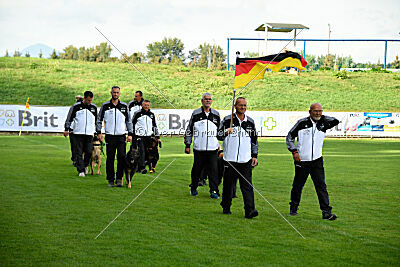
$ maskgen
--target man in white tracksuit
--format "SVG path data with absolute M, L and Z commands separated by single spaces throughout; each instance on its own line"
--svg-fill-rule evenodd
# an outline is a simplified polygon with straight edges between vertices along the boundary
M 147 173 L 147 170 L 145 168 L 146 153 L 147 149 L 151 146 L 151 136 L 154 135 L 159 143 L 161 143 L 161 141 L 156 122 L 154 113 L 150 109 L 150 100 L 144 100 L 142 106 L 141 110 L 137 111 L 133 117 L 132 121 L 133 129 L 133 144 L 137 145 L 139 150 L 139 155 L 138 170 L 143 174 Z
M 193 138 L 193 147 L 194 159 L 191 174 L 191 188 L 190 193 L 193 197 L 198 195 L 197 189 L 201 174 L 204 169 L 209 176 L 210 197 L 214 199 L 219 199 L 218 180 L 218 149 L 219 145 L 217 137 L 217 133 L 220 122 L 220 116 L 217 110 L 211 109 L 212 99 L 212 95 L 209 93 L 204 93 L 202 97 L 202 107 L 193 111 L 193 112 L 186 130 L 184 139 L 185 149 L 185 153 L 190 154 L 190 148 Z
M 97 109 L 96 105 L 92 104 L 93 97 L 93 93 L 90 91 L 86 91 L 84 94 L 84 98 L 82 102 L 77 102 L 71 107 L 66 119 L 65 123 L 65 127 L 64 136 L 68 136 L 73 124 L 73 132 L 74 138 L 76 145 L 75 151 L 76 157 L 76 167 L 80 177 L 81 176 L 84 177 L 88 172 L 88 167 L 93 148 L 93 136 L 96 130 Z M 86 153 L 83 160 L 83 153 Z
M 132 138 L 132 125 L 129 119 L 129 113 L 127 104 L 119 100 L 120 94 L 120 88 L 114 85 L 111 89 L 111 93 L 112 99 L 102 104 L 98 115 L 96 131 L 99 139 L 102 143 L 103 137 L 101 132 L 103 119 L 105 124 L 105 136 L 107 160 L 106 161 L 106 170 L 108 183 L 109 187 L 114 187 L 115 184 L 114 179 L 116 178 L 117 187 L 123 187 L 122 180 L 126 163 L 125 159 L 126 157 L 126 142 L 131 142 Z M 116 151 L 117 153 L 117 172 L 114 171 L 114 162 Z M 128 136 L 126 138 L 126 132 L 128 132 Z
M 239 178 L 240 187 L 242 192 L 245 212 L 245 218 L 249 219 L 258 216 L 258 212 L 255 208 L 254 197 L 254 192 L 252 182 L 252 168 L 257 165 L 258 146 L 257 133 L 255 126 L 254 120 L 246 115 L 247 105 L 246 99 L 242 97 L 237 97 L 235 105 L 236 112 L 233 115 L 233 119 L 230 115 L 224 118 L 220 125 L 218 135 L 218 139 L 223 140 L 223 145 L 225 168 L 223 179 L 223 191 L 221 204 L 224 214 L 231 214 L 230 208 L 232 204 L 233 188 L 236 182 Z
M 318 198 L 323 219 L 334 220 L 338 217 L 331 213 L 332 208 L 329 204 L 329 198 L 325 182 L 325 177 L 322 153 L 323 144 L 326 131 L 338 125 L 339 121 L 335 118 L 322 115 L 322 107 L 320 103 L 315 103 L 310 106 L 309 112 L 310 116 L 299 120 L 288 133 L 286 140 L 287 148 L 293 155 L 295 170 L 295 175 L 291 191 L 290 214 L 297 215 L 298 207 L 300 203 L 301 195 L 303 187 L 309 175 L 311 175 Z M 294 144 L 297 137 L 297 145 Z

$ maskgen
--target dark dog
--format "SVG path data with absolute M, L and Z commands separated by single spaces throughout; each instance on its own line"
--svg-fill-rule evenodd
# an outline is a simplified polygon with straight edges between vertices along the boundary
M 155 168 L 159 159 L 159 154 L 158 147 L 159 145 L 161 149 L 161 143 L 159 143 L 157 138 L 154 136 L 152 136 L 150 142 L 150 143 L 147 149 L 146 162 L 146 166 L 147 164 L 149 168 L 149 172 L 151 173 L 155 172 Z
M 133 176 L 137 170 L 138 168 L 139 151 L 132 146 L 131 146 L 129 151 L 126 156 L 126 164 L 125 173 L 126 183 L 128 186 L 128 188 L 131 188 L 131 185 Z

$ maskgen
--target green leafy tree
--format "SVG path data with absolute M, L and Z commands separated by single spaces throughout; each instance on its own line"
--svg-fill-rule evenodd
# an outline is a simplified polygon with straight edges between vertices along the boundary
M 183 48 L 184 50 L 184 44 L 180 39 L 176 38 L 165 38 L 160 42 L 156 42 L 152 43 L 147 46 L 147 57 L 151 62 L 155 63 L 159 63 L 163 62 L 170 63 L 173 59 L 176 64 L 177 62 L 182 63 L 184 59 Z
M 78 51 L 78 59 L 84 61 L 89 61 L 89 49 L 88 49 L 84 47 L 80 47 Z
M 98 48 L 90 47 L 89 50 L 89 61 L 96 62 L 100 54 L 99 50 L 96 49 Z
M 206 68 L 219 69 L 224 69 L 226 66 L 224 62 L 225 62 L 225 58 L 226 56 L 223 52 L 222 48 L 220 46 L 212 45 L 205 43 L 199 46 L 195 51 L 199 54 L 199 59 L 196 63 L 198 66 Z
M 30 57 L 30 54 L 28 50 L 25 54 L 25 57 Z
M 188 58 L 190 62 L 189 61 L 189 66 L 197 66 L 199 63 L 200 55 L 200 51 L 199 53 L 198 49 L 192 49 L 194 50 L 190 50 L 189 53 Z
M 7 49 L 6 52 L 5 57 L 9 57 L 9 54 Z
M 396 69 L 400 69 L 400 63 L 399 58 L 397 55 L 395 60 L 391 65 L 391 67 Z
M 99 51 L 95 54 L 97 55 L 96 60 L 98 62 L 104 62 L 110 57 L 111 53 L 112 50 L 110 45 L 106 45 L 108 44 L 105 42 L 101 43 L 99 44 L 101 45 L 96 46 L 95 50 Z
M 77 60 L 79 52 L 77 48 L 72 45 L 70 45 L 63 49 L 64 51 L 65 52 L 60 54 L 60 58 L 64 59 L 68 59 Z
M 13 57 L 21 57 L 21 53 L 17 50 L 15 50 Z
M 147 47 L 147 58 L 153 63 L 160 63 L 161 61 L 164 57 L 162 50 L 162 46 L 161 42 L 156 42 L 149 44 Z
M 40 48 L 39 57 L 40 58 L 44 57 L 43 56 L 42 50 Z
M 50 56 L 51 59 L 58 59 L 59 57 L 56 52 L 54 48 L 53 51 L 51 55 Z

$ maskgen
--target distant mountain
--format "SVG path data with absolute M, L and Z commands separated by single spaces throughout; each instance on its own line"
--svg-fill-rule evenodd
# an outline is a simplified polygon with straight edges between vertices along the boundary
M 25 57 L 26 52 L 29 52 L 31 58 L 32 57 L 39 57 L 40 50 L 42 53 L 42 58 L 49 58 L 52 53 L 54 48 L 52 48 L 46 45 L 38 43 L 39 44 L 32 45 L 26 48 L 21 51 L 21 56 L 24 57 Z M 56 50 L 56 51 L 58 54 L 60 53 Z

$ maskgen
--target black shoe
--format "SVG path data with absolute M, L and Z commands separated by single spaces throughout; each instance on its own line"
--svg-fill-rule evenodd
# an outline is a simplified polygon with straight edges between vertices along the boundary
M 198 196 L 198 191 L 195 189 L 190 189 L 190 192 L 191 196 Z
M 214 199 L 219 199 L 219 195 L 216 191 L 212 191 L 210 194 L 210 197 Z
M 115 185 L 114 186 L 114 181 L 109 181 L 108 184 L 109 187 L 114 187 Z
M 257 210 L 253 210 L 250 212 L 245 214 L 245 218 L 250 219 L 254 218 L 254 217 L 258 216 L 258 212 Z
M 328 220 L 332 220 L 332 221 L 337 219 L 337 218 L 336 214 L 335 214 L 328 212 L 323 212 L 322 215 L 322 219 Z
M 294 206 L 291 206 L 290 209 L 290 215 L 294 216 L 298 215 L 298 211 L 297 213 L 298 208 Z
M 230 208 L 223 208 L 223 214 L 227 215 L 231 215 L 232 213 L 230 210 Z
M 144 168 L 145 169 L 140 170 L 141 175 L 142 174 L 146 174 L 147 172 L 148 171 Z
M 118 179 L 117 182 L 117 187 L 123 187 L 122 179 Z

